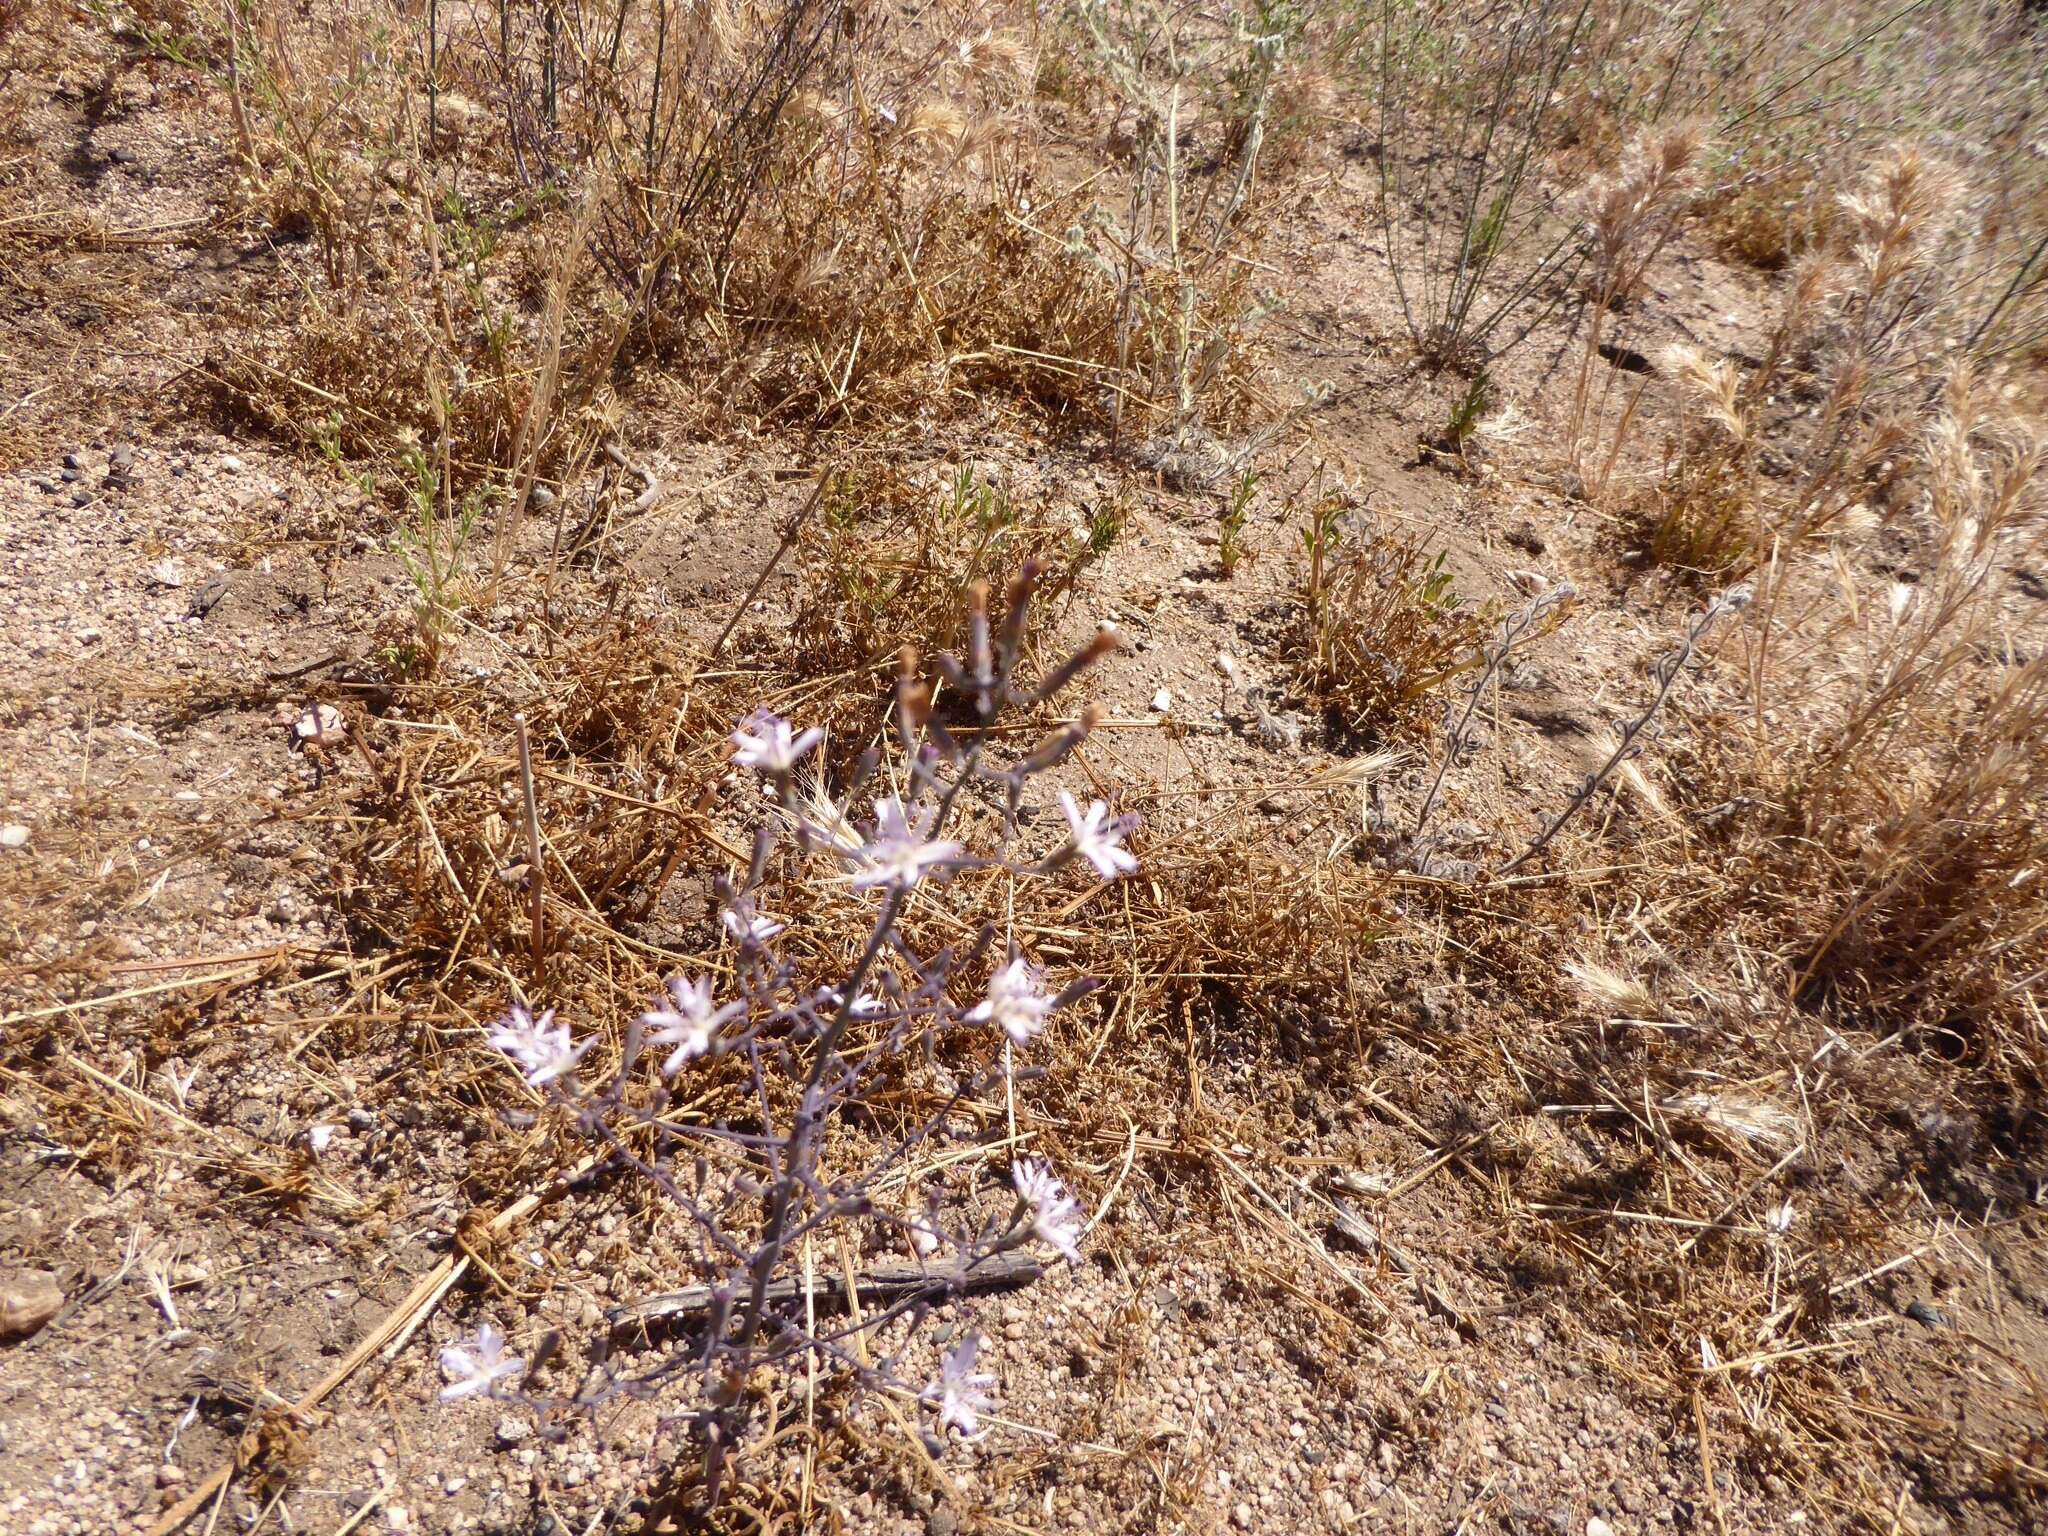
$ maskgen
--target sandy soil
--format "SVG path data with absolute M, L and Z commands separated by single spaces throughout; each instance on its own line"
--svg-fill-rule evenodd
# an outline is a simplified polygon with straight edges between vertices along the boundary
M 0 401 L 11 459 L 0 479 L 0 646 L 14 660 L 0 705 L 0 820 L 27 830 L 0 858 L 0 1290 L 26 1308 L 54 1281 L 56 1312 L 0 1346 L 0 1526 L 21 1536 L 146 1532 L 260 1429 L 279 1481 L 240 1479 L 192 1528 L 582 1533 L 657 1528 L 666 1447 L 637 1407 L 547 1438 L 502 1404 L 437 1405 L 436 1347 L 485 1318 L 516 1334 L 594 1328 L 605 1309 L 678 1283 L 632 1241 L 640 1208 L 614 1184 L 513 1183 L 471 1105 L 417 1093 L 425 1049 L 364 983 L 387 961 L 333 906 L 336 791 L 366 771 L 352 756 L 305 749 L 293 726 L 320 699 L 359 699 L 412 594 L 374 506 L 322 462 L 203 414 L 183 390 L 232 307 L 292 281 L 307 252 L 212 227 L 227 163 L 179 71 L 125 64 L 81 24 L 68 68 L 28 83 L 40 189 L 132 239 L 45 251 L 47 293 L 0 292 Z M 1084 1265 L 944 1313 L 934 1345 L 972 1322 L 987 1334 L 1003 1424 L 935 1467 L 888 1416 L 864 1409 L 827 1465 L 783 1467 L 795 1527 L 941 1535 L 952 1530 L 1742 1532 L 1856 1523 L 1780 1477 L 1727 1426 L 1741 1400 L 1705 1371 L 1687 1413 L 1631 1362 L 1638 1313 L 1587 1311 L 1571 1271 L 1621 1260 L 1517 1213 L 1507 1170 L 1536 1165 L 1555 1207 L 1623 1205 L 1633 1152 L 1592 1121 L 1524 1112 L 1478 1147 L 1443 1042 L 1524 1008 L 1481 957 L 1444 953 L 1360 986 L 1346 1043 L 1208 1035 L 1169 1121 L 1130 1127 L 1170 1149 L 1140 1160 Z M 1448 387 L 1397 363 L 1399 322 L 1369 235 L 1370 167 L 1340 159 L 1306 187 L 1269 249 L 1292 301 L 1273 333 L 1275 375 L 1335 386 L 1252 518 L 1253 563 L 1227 581 L 1215 567 L 1215 496 L 1140 485 L 1130 526 L 1061 619 L 1073 634 L 1113 617 L 1134 641 L 1096 690 L 1114 719 L 1096 764 L 1163 832 L 1219 813 L 1190 789 L 1297 784 L 1357 753 L 1299 707 L 1300 746 L 1268 746 L 1215 669 L 1219 650 L 1279 697 L 1297 538 L 1278 508 L 1320 461 L 1349 466 L 1367 514 L 1434 539 L 1468 601 L 1515 600 L 1517 570 L 1574 580 L 1589 597 L 1568 643 L 1539 650 L 1486 726 L 1491 780 L 1456 784 L 1448 816 L 1475 845 L 1513 838 L 1583 766 L 1689 601 L 1617 562 L 1604 520 L 1514 442 L 1455 472 L 1418 450 L 1448 410 Z M 1814 1210 L 1917 1206 L 1912 1260 L 1877 1276 L 1800 1270 L 1855 1324 L 1836 1367 L 1865 1420 L 1809 1423 L 1814 1438 L 1879 1436 L 1893 1459 L 1867 1500 L 1918 1532 L 2048 1529 L 2018 1467 L 2043 1463 L 2042 1428 L 2010 1383 L 2048 1380 L 2048 1243 L 2005 1185 L 1965 1154 L 1939 1178 L 1874 1144 L 1866 1158 L 1799 1170 Z M 666 493 L 624 536 L 631 623 L 702 638 L 723 626 L 805 487 L 784 477 L 790 444 L 690 441 L 650 413 L 629 431 Z M 521 1291 L 466 1279 L 424 1323 L 297 1420 L 267 1412 L 314 1387 L 451 1255 L 467 1212 L 549 1193 L 512 1241 Z M 1753 345 L 1768 281 L 1680 248 L 1663 261 L 1631 344 Z M 1121 476 L 1094 447 L 1022 438 L 992 415 L 935 446 L 934 480 L 964 460 L 1076 522 Z M 1359 831 L 1357 788 L 1242 795 L 1286 851 Z M 1371 1204 L 1378 1251 L 1347 1241 L 1334 1215 L 1344 1174 L 1400 1195 Z M 485 691 L 520 667 L 521 635 L 468 636 L 457 654 Z M 1558 360 L 1532 344 L 1500 383 L 1538 421 Z M 751 617 L 767 633 L 787 623 L 795 577 L 782 572 Z M 1112 1143 L 1076 1179 L 1104 1190 L 1126 1159 Z M 1412 808 L 1426 780 L 1412 761 L 1382 791 Z M 1200 1147 L 1219 1183 L 1192 1183 L 1175 1148 Z M 603 576 L 587 574 L 565 603 L 599 602 Z M 1745 1248 L 1713 1262 L 1770 1266 L 1770 1252 Z

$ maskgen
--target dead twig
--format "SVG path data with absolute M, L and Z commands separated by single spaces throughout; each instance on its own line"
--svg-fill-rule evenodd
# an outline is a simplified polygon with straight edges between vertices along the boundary
M 711 647 L 709 657 L 714 659 L 720 654 L 735 628 L 797 539 L 835 474 L 834 470 L 828 469 L 819 475 L 809 498 L 785 526 L 778 546 L 732 614 Z
M 537 980 L 545 979 L 544 904 L 545 900 L 545 881 L 529 730 L 525 715 L 521 713 L 514 716 L 517 739 L 528 861 L 527 879 L 530 904 L 530 939 Z

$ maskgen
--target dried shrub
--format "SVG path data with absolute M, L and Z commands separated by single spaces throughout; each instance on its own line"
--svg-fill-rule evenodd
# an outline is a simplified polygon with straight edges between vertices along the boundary
M 529 660 L 532 692 L 515 703 L 431 684 L 409 688 L 408 714 L 443 726 L 437 733 L 385 732 L 372 717 L 352 714 L 350 723 L 377 766 L 368 779 L 353 767 L 342 792 L 355 803 L 357 819 L 335 850 L 335 904 L 360 939 L 444 975 L 473 970 L 488 977 L 514 953 L 545 968 L 562 997 L 609 995 L 617 975 L 647 974 L 657 952 L 618 937 L 647 921 L 683 854 L 718 849 L 718 837 L 698 806 L 722 769 L 724 736 L 742 708 L 729 683 L 696 681 L 688 658 L 625 623 L 595 626 L 576 641 Z M 532 882 L 513 713 L 523 708 L 531 741 L 539 821 L 545 830 L 546 953 L 537 952 L 530 926 Z
M 1783 271 L 1802 255 L 1829 246 L 1836 224 L 1834 202 L 1824 194 L 1816 167 L 1802 159 L 1776 172 L 1747 175 L 1722 185 L 1703 200 L 1702 215 L 1707 232 L 1717 248 L 1731 259 L 1766 271 Z
M 441 433 L 433 402 L 437 391 L 448 392 L 449 366 L 460 361 L 425 314 L 415 310 L 364 305 L 335 308 L 310 302 L 281 314 L 250 318 L 238 342 L 215 344 L 200 375 L 214 412 L 227 420 L 342 459 L 391 460 L 406 444 L 435 441 Z M 474 477 L 479 467 L 498 464 L 508 455 L 528 396 L 520 381 L 500 377 L 457 392 L 447 404 L 449 446 Z
M 855 424 L 907 417 L 928 423 L 943 419 L 960 401 L 1007 397 L 1074 424 L 1106 419 L 1110 395 L 1103 372 L 1116 355 L 1114 286 L 1060 245 L 981 198 L 949 195 L 914 215 L 890 201 L 861 204 L 867 212 L 851 219 L 841 198 L 799 201 L 778 215 L 787 224 L 745 250 L 730 289 L 738 309 L 776 319 L 749 337 L 731 372 L 734 404 L 778 420 Z M 1074 199 L 1052 199 L 1044 211 L 1047 221 L 1081 217 L 1086 209 Z M 904 228 L 914 229 L 919 259 L 908 279 L 898 252 Z M 813 242 L 825 246 L 793 268 L 789 256 Z
M 1069 588 L 1091 553 L 1070 521 L 1049 518 L 1042 506 L 1018 504 L 1006 490 L 962 466 L 940 487 L 886 467 L 843 472 L 827 490 L 816 518 L 805 528 L 798 545 L 798 586 L 786 653 L 788 670 L 799 677 L 868 673 L 892 666 L 905 646 L 927 655 L 954 643 L 964 625 L 974 587 L 1004 591 L 1029 564 L 1043 573 L 1046 592 L 1055 596 Z M 1050 602 L 1035 604 L 1033 637 L 1052 619 Z
M 1963 1051 L 1991 1077 L 2037 1094 L 2048 1081 L 2048 1053 L 2022 999 L 2048 972 L 2048 905 L 2038 887 L 2048 856 L 2048 773 L 2041 747 L 2048 738 L 2048 667 L 2037 661 L 2015 669 L 1987 695 L 1961 689 L 1916 744 L 1914 774 L 1858 771 L 1837 787 L 1821 774 L 1799 794 L 1801 821 L 1830 853 L 1835 879 L 1822 909 L 1830 920 L 1797 963 L 1808 994 L 1832 996 L 1854 1015 L 1917 1022 L 1936 1031 L 1936 1047 Z
M 1662 475 L 1645 489 L 1643 514 L 1651 559 L 1714 581 L 1745 569 L 1756 542 L 1760 492 L 1752 427 L 1736 365 L 1729 359 L 1708 360 L 1694 348 L 1676 348 L 1667 357 L 1667 365 L 1685 393 Z
M 1556 311 L 1602 235 L 1591 224 L 1601 210 L 1574 207 L 1586 185 L 1626 158 L 1622 146 L 1712 110 L 1716 85 L 1696 15 L 1532 0 L 1474 10 L 1453 0 L 1361 5 L 1350 12 L 1342 43 L 1361 84 L 1369 88 L 1380 184 L 1376 211 L 1391 277 L 1413 342 L 1431 362 L 1474 372 L 1517 345 Z M 1610 192 L 1638 167 L 1628 166 L 1606 182 Z
M 2048 1058 L 2026 1000 L 2048 960 L 2048 909 L 2038 873 L 2048 855 L 2041 743 L 2048 733 L 2048 674 L 2038 660 L 2018 661 L 2000 646 L 2011 566 L 2040 548 L 2040 428 L 1999 410 L 1965 370 L 1952 377 L 1937 414 L 1907 453 L 1924 500 L 1912 523 L 1924 568 L 1913 584 L 1882 577 L 1874 590 L 1839 561 L 1780 561 L 1759 586 L 1751 679 L 1758 715 L 1736 739 L 1716 792 L 1748 797 L 1770 810 L 1752 823 L 1753 916 L 1788 960 L 1794 991 L 1806 1001 L 1893 1028 L 1917 1024 L 1968 1057 L 1987 1084 L 2033 1103 L 2048 1081 Z
M 938 31 L 893 17 L 853 26 L 836 0 L 799 0 L 748 10 L 596 0 L 469 26 L 442 16 L 425 82 L 399 53 L 351 33 L 362 17 L 305 18 L 267 9 L 236 33 L 234 99 L 251 180 L 241 202 L 274 229 L 310 234 L 319 268 L 209 360 L 206 406 L 335 454 L 388 462 L 409 438 L 445 437 L 463 485 L 494 476 L 515 484 L 577 452 L 581 428 L 550 444 L 563 425 L 630 389 L 636 367 L 684 372 L 708 416 L 837 428 L 908 418 L 929 424 L 994 397 L 1073 425 L 1116 424 L 1142 437 L 1189 426 L 1198 395 L 1214 429 L 1239 430 L 1254 416 L 1251 265 L 1225 256 L 1251 238 L 1244 197 L 1213 213 L 1207 243 L 1160 262 L 1104 231 L 1103 191 L 1062 194 L 1038 145 L 1029 90 L 1034 50 L 980 5 L 961 6 Z
M 1842 249 L 1803 258 L 1787 284 L 1765 356 L 1747 367 L 1682 346 L 1667 353 L 1667 371 L 1679 384 L 1679 404 L 1660 473 L 1640 485 L 1635 500 L 1650 558 L 1717 580 L 1746 571 L 1773 543 L 1871 531 L 1900 457 L 1935 398 L 1968 306 L 1948 267 L 1962 259 L 1952 214 L 1959 188 L 1953 172 L 1909 146 L 1896 146 L 1874 159 L 1859 189 L 1841 198 Z
M 1340 545 L 1333 507 L 1326 503 L 1306 535 L 1310 558 L 1303 593 L 1303 620 L 1296 647 L 1296 673 L 1306 691 L 1343 730 L 1382 743 L 1428 734 L 1437 724 L 1436 694 L 1452 680 L 1484 664 L 1483 647 L 1494 621 L 1489 611 L 1467 604 L 1457 593 L 1442 550 L 1432 554 L 1423 540 L 1369 537 Z

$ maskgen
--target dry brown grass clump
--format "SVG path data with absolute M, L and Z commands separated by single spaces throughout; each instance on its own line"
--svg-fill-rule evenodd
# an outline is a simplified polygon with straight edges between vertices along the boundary
M 1484 664 L 1482 648 L 1491 628 L 1491 614 L 1459 597 L 1442 551 L 1432 555 L 1424 541 L 1410 538 L 1382 539 L 1375 533 L 1343 539 L 1336 519 L 1342 503 L 1326 499 L 1318 508 L 1305 535 L 1309 557 L 1303 593 L 1302 628 L 1296 644 L 1297 672 L 1305 689 L 1345 732 L 1384 743 L 1429 733 L 1438 724 L 1436 696 L 1450 681 Z
M 1746 912 L 1759 947 L 1780 957 L 1787 992 L 1832 1016 L 1914 1036 L 1968 1062 L 1965 1093 L 1979 1103 L 2037 1103 L 2048 1062 L 2026 995 L 2042 973 L 2040 746 L 2047 728 L 2030 611 L 2011 596 L 2011 572 L 2040 558 L 2040 434 L 2022 377 L 2001 363 L 1963 362 L 1997 327 L 1980 279 L 1994 253 L 1959 215 L 1971 176 L 1908 143 L 1876 156 L 1855 189 L 1838 198 L 1838 246 L 1799 263 L 1762 359 L 1713 359 L 1687 348 L 1670 355 L 1681 407 L 1662 474 L 1638 491 L 1649 553 L 1660 562 L 1717 580 L 1755 572 L 1758 596 L 1742 658 L 1747 717 L 1723 716 L 1710 727 L 1706 800 L 1735 813 Z M 2024 265 L 2004 285 L 2014 304 L 2027 291 Z
M 570 997 L 586 986 L 614 1007 L 629 976 L 644 979 L 660 966 L 663 947 L 618 937 L 647 919 L 686 857 L 722 847 L 705 817 L 738 703 L 730 684 L 699 683 L 689 659 L 625 625 L 603 625 L 517 667 L 519 700 L 425 683 L 399 691 L 407 715 L 439 724 L 434 732 L 383 732 L 372 715 L 352 715 L 351 725 L 370 773 L 351 763 L 347 790 L 362 812 L 338 850 L 337 906 L 362 938 L 435 974 L 438 988 L 471 971 L 491 986 L 546 974 L 552 995 Z M 535 814 L 530 825 L 524 793 L 515 710 L 525 714 Z M 530 857 L 529 825 L 543 846 L 538 872 Z M 637 957 L 623 975 L 615 966 L 622 957 Z
M 1758 537 L 1759 500 L 1763 493 L 1757 464 L 1756 439 L 1740 372 L 1732 359 L 1709 360 L 1695 349 L 1681 348 L 1668 353 L 1667 364 L 1679 381 L 1684 415 L 1674 428 L 1663 475 L 1644 488 L 1643 520 L 1651 559 L 1717 582 L 1746 570 Z
M 737 388 L 733 405 L 774 420 L 835 425 L 910 419 L 929 426 L 967 403 L 992 397 L 1022 403 L 1062 426 L 1103 426 L 1115 420 L 1135 438 L 1170 426 L 1176 409 L 1172 337 L 1119 317 L 1129 301 L 1114 278 L 1071 252 L 1061 231 L 1089 216 L 1089 202 L 1073 196 L 1044 198 L 1026 219 L 981 196 L 944 195 L 921 210 L 895 210 L 892 191 L 877 190 L 850 216 L 844 194 L 784 214 L 806 241 L 830 246 L 791 259 L 795 230 L 769 231 L 732 286 L 743 337 L 727 376 Z M 1253 353 L 1235 348 L 1203 384 L 1217 428 L 1240 428 L 1254 413 Z M 1198 292 L 1194 324 L 1198 350 L 1228 331 L 1231 317 L 1252 301 L 1242 268 Z M 1154 310 L 1170 302 L 1168 278 L 1153 272 L 1134 279 Z M 920 264 L 907 270 L 897 251 L 913 241 Z
M 1708 230 L 1720 250 L 1733 259 L 1765 271 L 1784 271 L 1804 254 L 1829 246 L 1836 222 L 1835 204 L 1816 193 L 1820 177 L 1812 164 L 1799 159 L 1774 172 L 1746 177 L 1716 189 L 1701 210 Z
M 1696 50 L 1683 59 L 1676 96 L 1710 101 L 1723 124 L 1716 175 L 1703 209 L 1705 232 L 1725 254 L 1768 270 L 1782 270 L 1841 239 L 1843 194 L 1852 191 L 1872 132 L 1911 131 L 1940 152 L 1965 152 L 1984 177 L 1985 234 L 2040 190 L 2039 158 L 2023 147 L 2040 107 L 2042 43 L 2023 6 L 1964 3 L 1906 9 L 1859 1 L 1800 14 L 1797 26 L 1778 25 L 1767 7 L 1731 10 L 1722 21 L 1729 34 L 1723 48 Z M 1998 239 L 2022 251 L 2033 237 L 2009 227 Z
M 1663 360 L 1676 385 L 1675 412 L 1662 463 L 1626 492 L 1652 560 L 1716 580 L 1742 574 L 1775 548 L 1869 536 L 1905 495 L 1903 470 L 1916 435 L 1935 418 L 1944 374 L 1968 339 L 1957 332 L 1971 323 L 1972 289 L 1951 268 L 1964 259 L 1951 214 L 1960 191 L 1954 171 L 1909 146 L 1899 144 L 1873 160 L 1859 190 L 1840 199 L 1844 235 L 1839 249 L 1809 256 L 1790 274 L 1762 358 L 1716 358 L 1690 346 L 1673 347 Z M 1634 405 L 1618 425 L 1609 465 L 1620 455 Z
M 1904 1052 L 1923 1053 L 1922 1068 L 1954 1105 L 2007 1128 L 2012 1154 L 2036 1145 L 2048 1050 L 2033 994 L 2048 964 L 2048 913 L 2040 883 L 2045 858 L 2042 742 L 2048 739 L 2048 676 L 2033 653 L 2041 632 L 2011 587 L 2013 569 L 2031 566 L 2041 552 L 2040 429 L 1962 371 L 1952 377 L 1925 429 L 1888 446 L 1897 480 L 1888 517 L 1846 517 L 1807 541 L 1770 529 L 1754 554 L 1756 602 L 1722 651 L 1721 679 L 1679 755 L 1703 884 L 1674 943 L 1704 947 L 1703 933 L 1727 932 L 1772 994 L 1816 1024 L 1863 1032 Z M 1850 1085 L 1848 1108 L 1881 1116 L 1887 1106 Z M 1893 558 L 1876 565 L 1869 545 L 1880 539 Z
M 1990 1079 L 2036 1093 L 2048 1082 L 2048 1053 L 2028 1001 L 2048 956 L 2048 901 L 2039 882 L 2048 848 L 2041 811 L 2048 735 L 2048 676 L 2039 659 L 2017 654 L 2007 597 L 2011 566 L 2035 560 L 2044 543 L 2038 482 L 2043 452 L 2038 424 L 2006 418 L 1965 371 L 1951 379 L 1940 413 L 1915 451 L 1924 498 L 1915 520 L 1924 566 L 1913 584 L 1892 580 L 1860 602 L 1854 585 L 1819 592 L 1789 571 L 1773 573 L 1760 643 L 1780 652 L 1752 665 L 1761 707 L 1781 709 L 1800 696 L 1809 729 L 1763 753 L 1770 798 L 1787 816 L 1760 861 L 1790 929 L 1808 936 L 1792 957 L 1795 988 L 1803 995 L 1831 997 L 1855 1014 L 1935 1029 L 1968 1054 Z
M 237 206 L 274 233 L 309 236 L 305 267 L 207 361 L 210 405 L 333 456 L 388 469 L 410 442 L 442 445 L 460 487 L 499 483 L 503 494 L 585 451 L 644 367 L 685 378 L 703 418 L 822 429 L 908 420 L 926 429 L 959 410 L 1010 403 L 1070 426 L 1111 427 L 1129 440 L 1243 428 L 1254 414 L 1251 270 L 1176 230 L 1170 261 L 1146 246 L 1160 217 L 1157 188 L 1133 190 L 1141 228 L 1123 233 L 1105 213 L 1099 177 L 1065 193 L 1038 144 L 1030 93 L 1032 48 L 976 5 L 932 20 L 845 27 L 837 0 L 794 0 L 759 11 L 692 10 L 667 0 L 648 11 L 599 3 L 564 7 L 557 39 L 529 26 L 447 30 L 433 91 L 351 31 L 372 21 L 262 13 L 218 46 L 243 62 L 230 90 L 247 182 Z M 1258 221 L 1243 197 L 1226 210 L 1233 248 Z
M 1088 530 L 1036 503 L 1019 502 L 999 481 L 979 477 L 972 467 L 918 471 L 881 464 L 840 472 L 828 482 L 815 517 L 806 524 L 796 547 L 798 586 L 783 664 L 793 676 L 812 679 L 843 675 L 856 694 L 892 667 L 906 645 L 923 656 L 958 648 L 965 632 L 969 593 L 977 583 L 989 590 L 1005 591 L 1029 561 L 1043 573 L 1042 597 L 1032 610 L 1030 642 L 1058 618 L 1058 604 L 1096 553 Z
M 203 375 L 223 420 L 264 431 L 286 442 L 349 459 L 387 460 L 405 444 L 436 441 L 439 435 L 433 404 L 436 391 L 446 392 L 450 354 L 425 315 L 401 310 L 378 313 L 367 307 L 338 310 L 309 305 L 276 319 L 274 326 L 253 325 L 243 335 L 268 333 L 273 344 L 220 346 L 211 355 Z M 526 397 L 516 382 L 499 376 L 461 390 L 447 405 L 450 450 L 470 483 L 509 454 Z

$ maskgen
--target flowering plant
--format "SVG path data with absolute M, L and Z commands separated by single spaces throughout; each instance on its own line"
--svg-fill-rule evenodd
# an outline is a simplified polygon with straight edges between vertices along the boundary
M 648 1180 L 684 1219 L 698 1268 L 693 1345 L 632 1374 L 601 1354 L 572 1400 L 544 1400 L 513 1384 L 540 1368 L 513 1355 L 493 1328 L 443 1351 L 449 1399 L 472 1395 L 522 1399 L 551 1417 L 632 1396 L 676 1404 L 663 1424 L 695 1433 L 705 1456 L 704 1497 L 715 1501 L 730 1455 L 745 1439 L 761 1372 L 823 1367 L 864 1386 L 901 1390 L 933 1409 L 937 1430 L 976 1434 L 994 1379 L 975 1368 L 976 1335 L 945 1356 L 937 1381 L 921 1390 L 898 1380 L 894 1356 L 875 1363 L 866 1341 L 984 1283 L 1034 1275 L 1036 1247 L 1078 1263 L 1085 1213 L 1048 1161 L 1022 1157 L 1010 1165 L 1007 1213 L 967 1191 L 923 1188 L 923 1209 L 896 1208 L 921 1147 L 988 1140 L 980 1119 L 962 1112 L 984 1092 L 1030 1070 L 1014 1065 L 1058 1013 L 1094 988 L 1086 977 L 1051 991 L 1040 967 L 986 924 L 968 944 L 921 952 L 900 922 L 956 870 L 1001 867 L 1022 878 L 1046 877 L 1080 859 L 1111 880 L 1137 867 L 1125 842 L 1134 824 L 1060 795 L 1069 837 L 1035 857 L 1013 849 L 1027 783 L 1062 762 L 1084 739 L 1098 716 L 1087 710 L 1011 762 L 993 760 L 991 727 L 1005 711 L 1042 704 L 1117 645 L 1107 633 L 1028 687 L 1017 672 L 1036 570 L 1027 565 L 992 633 L 984 588 L 971 592 L 966 657 L 940 656 L 935 668 L 960 705 L 943 721 L 911 655 L 904 656 L 895 709 L 901 788 L 875 798 L 871 833 L 852 833 L 849 808 L 881 763 L 871 751 L 836 806 L 800 790 L 798 770 L 822 737 L 760 711 L 734 734 L 735 763 L 766 781 L 776 809 L 758 830 L 749 869 L 716 882 L 723 928 L 732 946 L 731 982 L 677 975 L 654 1005 L 627 1025 L 621 1057 L 608 1084 L 587 1083 L 579 1073 L 592 1041 L 574 1042 L 570 1027 L 518 1003 L 488 1037 L 613 1163 Z M 786 925 L 759 912 L 777 843 L 792 835 L 799 849 L 843 866 L 843 900 L 867 905 L 866 936 L 852 964 L 820 985 L 778 944 Z M 939 1109 L 867 1156 L 826 1158 L 835 1123 L 870 1096 L 893 1064 L 929 1059 L 955 1039 L 978 1068 L 952 1077 Z M 744 1063 L 747 1117 L 696 1124 L 647 1103 L 639 1061 L 652 1046 L 663 1081 L 717 1059 Z M 800 1257 L 819 1240 L 832 1252 L 890 1248 L 913 1255 L 879 1303 L 854 1322 L 825 1318 L 833 1299 Z M 975 851 L 948 833 L 966 796 L 995 801 L 1002 831 L 999 847 Z M 1005 1172 L 994 1147 L 980 1163 L 991 1183 Z M 992 969 L 978 988 L 960 986 L 986 963 Z

